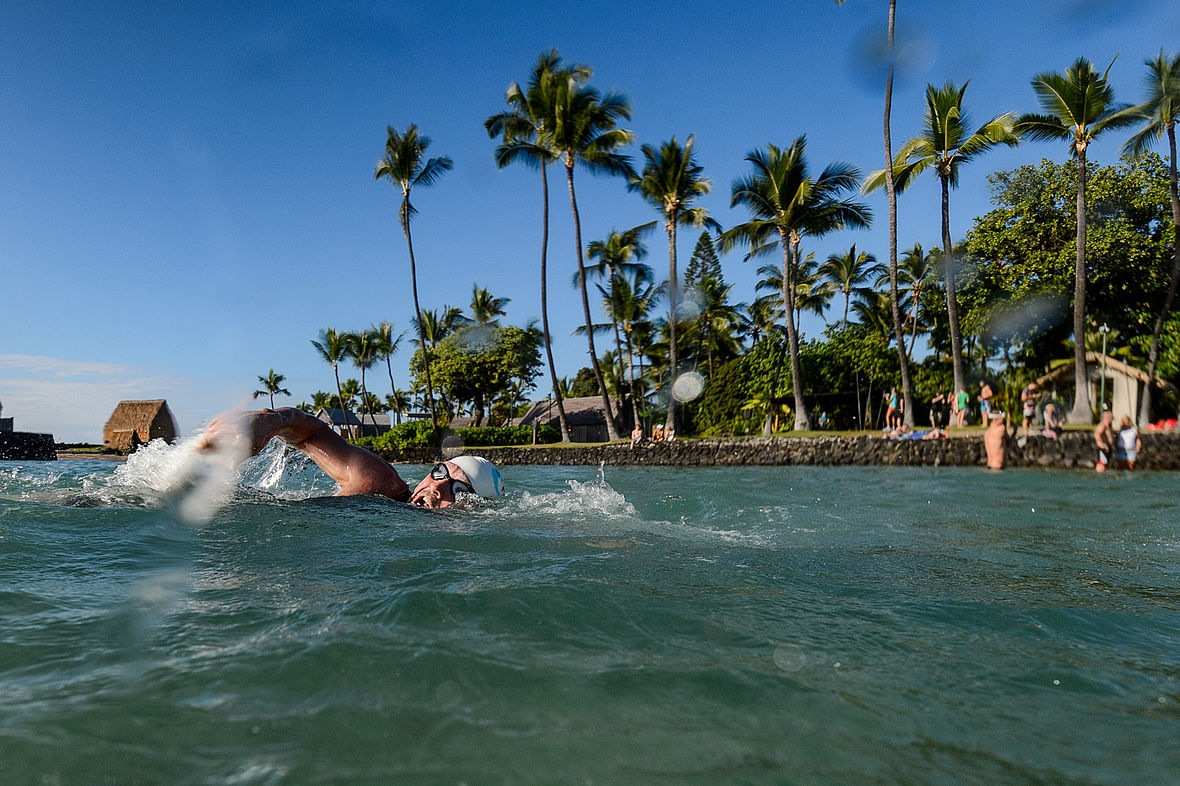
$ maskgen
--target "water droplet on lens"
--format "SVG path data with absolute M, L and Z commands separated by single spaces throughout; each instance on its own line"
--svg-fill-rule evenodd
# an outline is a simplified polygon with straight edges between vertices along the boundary
M 676 379 L 672 387 L 672 395 L 677 401 L 684 402 L 693 401 L 702 394 L 705 384 L 704 376 L 696 372 L 686 372 Z
M 449 708 L 454 706 L 461 702 L 462 698 L 462 690 L 456 681 L 446 680 L 437 687 L 435 694 L 436 703 L 443 708 Z
M 776 665 L 784 671 L 789 672 L 799 671 L 806 663 L 806 656 L 802 649 L 795 645 L 791 644 L 781 644 L 775 648 L 773 655 L 773 659 Z

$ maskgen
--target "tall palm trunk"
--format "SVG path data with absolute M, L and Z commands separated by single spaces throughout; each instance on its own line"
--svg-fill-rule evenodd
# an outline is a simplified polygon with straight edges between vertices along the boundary
M 613 441 L 619 440 L 619 436 L 610 400 L 597 358 L 593 336 L 593 324 L 587 291 L 579 211 L 577 205 L 574 184 L 572 161 L 566 164 L 567 180 L 574 222 L 578 272 L 591 365 L 602 397 L 608 436 L 608 440 Z
M 1169 142 L 1170 160 L 1169 180 L 1170 184 L 1170 196 L 1174 227 L 1174 258 L 1172 272 L 1164 302 L 1155 322 L 1148 358 L 1148 381 L 1145 385 L 1138 420 L 1142 427 L 1150 421 L 1151 413 L 1152 387 L 1159 351 L 1159 340 L 1164 322 L 1172 307 L 1180 278 L 1180 195 L 1178 191 L 1177 156 L 1174 124 L 1168 124 L 1166 128 Z
M 437 424 L 437 417 L 434 400 L 430 370 L 430 356 L 422 325 L 421 315 L 416 278 L 416 266 L 409 223 L 407 214 L 403 219 L 403 229 L 407 242 L 411 273 L 412 292 L 413 296 L 416 322 L 418 329 L 420 344 L 422 348 L 427 392 L 427 401 L 432 425 Z
M 361 373 L 362 409 L 370 416 L 370 420 L 371 424 L 373 415 L 371 405 L 371 401 L 367 391 L 365 380 L 365 370 L 362 366 Z M 363 424 L 360 430 L 363 432 Z
M 883 129 L 887 176 L 886 181 L 889 218 L 889 267 L 891 307 L 902 381 L 904 405 L 904 424 L 914 427 L 913 406 L 913 396 L 908 357 L 906 351 L 899 304 L 898 288 L 897 235 L 897 210 L 890 128 L 891 108 L 894 74 L 892 60 L 887 77 Z M 894 47 L 894 33 L 896 0 L 890 0 L 888 24 L 888 47 L 892 57 Z
M 333 366 L 335 381 L 338 393 L 338 401 L 343 415 L 345 427 L 348 429 L 349 434 L 352 434 L 351 427 L 348 422 L 348 410 L 342 394 L 342 387 L 340 383 L 338 371 L 338 364 L 334 362 Z
M 802 392 L 802 377 L 799 353 L 798 332 L 794 323 L 795 305 L 795 275 L 798 264 L 799 251 L 798 240 L 780 231 L 781 244 L 784 250 L 784 269 L 783 273 L 784 289 L 785 320 L 788 334 L 789 361 L 790 365 L 795 411 L 794 429 L 798 431 L 807 430 L 810 426 L 810 420 Z
M 958 314 L 958 306 L 955 285 L 954 266 L 949 223 L 949 176 L 940 176 L 942 188 L 942 232 L 943 256 L 946 284 L 947 308 L 955 391 L 965 388 L 965 378 L 961 347 L 961 337 Z
M 615 312 L 616 308 L 615 271 L 613 265 L 608 265 L 609 287 L 609 294 L 611 306 L 611 320 L 613 328 L 616 351 L 616 357 L 618 361 L 618 374 L 616 387 L 621 389 L 622 383 L 626 378 L 626 370 L 624 366 L 619 320 L 618 316 Z M 619 416 L 623 413 L 620 409 Z M 622 407 L 622 401 L 619 406 Z
M 918 331 L 919 301 L 921 293 L 921 289 L 915 288 L 913 292 L 914 301 L 911 314 L 912 323 L 910 341 L 908 350 L 909 356 L 913 354 L 916 343 L 916 339 Z
M 667 228 L 669 251 L 669 393 L 665 429 L 675 430 L 677 418 L 677 402 L 673 393 L 678 371 L 678 353 L 676 308 L 679 292 L 676 253 L 676 230 L 677 216 L 674 211 L 668 220 Z
M 551 377 L 551 382 L 557 408 L 562 441 L 568 444 L 571 440 L 570 434 L 552 352 L 547 307 L 547 251 L 549 228 L 549 193 L 547 177 L 547 162 L 541 161 L 541 167 L 543 198 L 543 228 L 540 266 L 541 278 L 540 288 L 543 335 L 546 354 Z
M 1086 172 L 1086 152 L 1084 146 L 1079 145 L 1077 151 L 1078 170 L 1077 175 L 1077 228 L 1076 243 L 1074 313 L 1075 365 L 1075 401 L 1069 416 L 1070 421 L 1076 423 L 1088 423 L 1092 421 L 1093 415 L 1091 407 L 1085 353 L 1085 312 L 1086 278 L 1085 262 L 1087 217 L 1085 202 Z
M 634 363 L 634 349 L 630 330 L 625 329 L 624 334 L 626 341 L 629 374 L 630 380 L 633 419 L 635 425 L 641 424 L 641 420 L 638 405 L 638 388 L 636 382 L 636 377 Z

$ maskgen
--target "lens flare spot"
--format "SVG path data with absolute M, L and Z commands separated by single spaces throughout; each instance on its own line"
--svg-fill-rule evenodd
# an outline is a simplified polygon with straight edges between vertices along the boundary
M 675 381 L 672 387 L 672 395 L 677 401 L 688 402 L 697 399 L 703 392 L 705 385 L 705 378 L 697 372 L 691 371 L 680 375 Z
M 780 644 L 775 649 L 773 655 L 773 659 L 776 665 L 785 672 L 794 672 L 799 670 L 805 666 L 807 658 L 805 654 L 801 648 L 792 644 Z
M 697 290 L 693 289 L 685 293 L 681 302 L 677 304 L 674 312 L 677 320 L 683 322 L 689 322 L 694 321 L 700 317 L 704 308 L 701 295 Z

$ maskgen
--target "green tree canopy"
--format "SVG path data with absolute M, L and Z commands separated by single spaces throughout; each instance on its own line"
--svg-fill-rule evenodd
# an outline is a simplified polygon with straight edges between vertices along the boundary
M 459 403 L 471 402 L 475 418 L 482 418 L 490 403 L 511 390 L 514 382 L 521 381 L 526 391 L 540 370 L 540 330 L 515 327 L 490 328 L 477 326 L 463 328 L 443 339 L 430 354 L 431 378 L 448 400 Z M 424 379 L 421 349 L 415 351 L 411 364 L 411 371 L 415 380 Z
M 1074 291 L 1076 161 L 1057 163 L 1045 160 L 1038 166 L 1029 165 L 989 176 L 995 208 L 977 219 L 968 234 L 968 251 L 979 263 L 963 293 L 968 329 L 1012 342 L 1025 352 L 1027 360 L 1042 364 L 1063 353 L 1060 343 L 1072 327 L 1063 323 Z M 1154 317 L 1168 285 L 1174 231 L 1169 220 L 1168 169 L 1160 157 L 1152 155 L 1090 169 L 1086 193 L 1088 224 L 1086 271 L 1089 323 L 1107 323 L 1128 338 L 1145 356 Z

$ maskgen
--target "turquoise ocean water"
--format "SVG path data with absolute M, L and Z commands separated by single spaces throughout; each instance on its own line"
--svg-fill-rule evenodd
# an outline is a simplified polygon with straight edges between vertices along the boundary
M 334 486 L 300 455 L 272 448 L 243 467 L 240 486 L 178 487 L 177 449 L 154 445 L 124 465 L 92 461 L 0 463 L 0 783 L 1167 783 L 1180 777 L 1180 475 L 1159 473 L 901 468 L 628 469 L 507 467 L 510 496 L 461 510 L 423 511 L 379 498 L 326 498 Z

